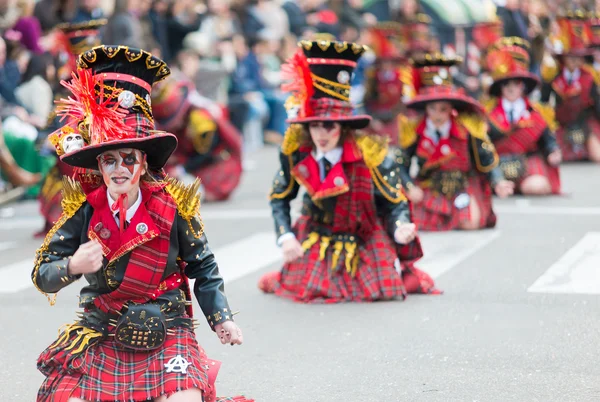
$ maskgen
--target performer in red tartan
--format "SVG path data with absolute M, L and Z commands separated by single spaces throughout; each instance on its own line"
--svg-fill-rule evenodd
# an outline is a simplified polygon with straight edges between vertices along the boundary
M 590 48 L 592 35 L 587 13 L 580 11 L 573 11 L 556 19 L 561 33 L 552 39 L 553 51 L 560 67 L 554 70 L 547 67 L 547 63 L 542 69 L 542 76 L 545 82 L 542 88 L 542 102 L 548 102 L 554 97 L 556 118 L 559 124 L 556 136 L 565 161 L 584 160 L 588 159 L 600 163 L 600 94 L 598 90 L 599 83 L 591 66 L 585 64 L 585 58 L 590 56 L 592 52 Z
M 79 182 L 66 178 L 64 182 L 62 215 L 49 232 L 37 253 L 32 278 L 34 285 L 44 294 L 54 294 L 84 276 L 89 284 L 81 289 L 79 319 L 62 330 L 58 338 L 38 358 L 38 368 L 46 377 L 38 393 L 37 401 L 167 401 L 248 401 L 244 397 L 216 399 L 214 383 L 219 364 L 210 360 L 195 338 L 188 278 L 196 279 L 193 291 L 205 317 L 223 344 L 242 344 L 242 332 L 234 322 L 215 257 L 208 246 L 199 214 L 198 183 L 184 185 L 174 180 L 166 182 L 155 179 L 178 144 L 175 135 L 155 130 L 149 101 L 152 84 L 166 77 L 170 71 L 163 61 L 142 50 L 119 46 L 99 46 L 83 53 L 78 60 L 78 73 L 67 86 L 72 93 L 69 99 L 61 102 L 57 112 L 72 119 L 68 125 L 87 130 L 90 145 L 63 155 L 60 159 L 73 167 L 100 170 L 104 184 L 88 192 Z
M 399 167 L 389 154 L 385 139 L 358 134 L 356 130 L 367 126 L 370 119 L 367 115 L 354 115 L 350 99 L 350 78 L 357 61 L 364 51 L 364 46 L 345 42 L 303 41 L 300 50 L 282 70 L 286 79 L 293 83 L 282 86 L 284 90 L 293 93 L 290 125 L 283 142 L 280 156 L 281 166 L 274 179 L 270 199 L 279 244 L 283 250 L 285 264 L 282 271 L 267 274 L 260 279 L 259 286 L 263 291 L 303 303 L 328 303 L 404 299 L 407 293 L 437 294 L 433 280 L 413 265 L 424 255 L 399 179 Z M 292 227 L 290 214 L 290 202 L 297 197 L 301 185 L 306 189 L 301 216 Z
M 559 166 L 562 156 L 554 135 L 554 112 L 550 107 L 531 102 L 527 96 L 539 85 L 539 79 L 529 71 L 529 43 L 521 38 L 511 37 L 501 39 L 495 43 L 487 57 L 487 62 L 493 81 L 489 91 L 491 101 L 486 104 L 489 126 L 489 135 L 500 157 L 500 165 L 505 177 L 515 183 L 517 191 L 526 195 L 560 194 L 560 183 Z
M 48 173 L 43 182 L 38 199 L 40 203 L 40 211 L 45 220 L 44 227 L 34 235 L 38 237 L 44 237 L 63 212 L 61 206 L 63 185 L 62 178 L 66 176 L 80 180 L 89 185 L 96 186 L 100 184 L 101 178 L 93 173 L 72 167 L 61 161 L 59 157 L 65 153 L 79 149 L 84 146 L 87 139 L 85 133 L 76 132 L 72 127 L 63 127 L 66 122 L 53 112 L 44 131 L 51 133 L 48 138 L 54 147 L 57 158 L 56 164 Z M 76 59 L 79 54 L 100 44 L 99 35 L 99 29 L 107 23 L 105 19 L 73 24 L 65 23 L 57 26 L 61 36 L 65 54 L 69 56 L 67 67 L 72 71 L 76 71 Z M 64 91 L 59 91 L 58 98 L 67 95 Z
M 487 134 L 487 128 L 481 104 L 466 95 L 464 91 L 453 86 L 449 69 L 462 60 L 455 58 L 449 58 L 439 54 L 429 54 L 414 63 L 419 72 L 418 95 L 408 103 L 407 107 L 426 112 L 423 118 L 411 121 L 403 126 L 401 138 L 402 156 L 400 157 L 402 178 L 408 190 L 408 198 L 413 202 L 413 220 L 421 230 L 436 231 L 459 229 L 471 230 L 495 226 L 496 218 L 492 208 L 492 186 L 500 197 L 512 195 L 514 184 L 505 179 L 498 165 L 498 155 Z M 410 175 L 411 160 L 415 155 L 418 163 L 418 172 L 414 180 Z
M 399 134 L 400 114 L 406 111 L 404 101 L 412 96 L 413 71 L 406 55 L 407 46 L 404 28 L 401 24 L 394 22 L 384 22 L 373 27 L 369 30 L 370 40 L 370 46 L 374 51 L 376 58 L 373 65 L 367 71 L 367 80 L 365 96 L 365 109 L 372 119 L 369 129 L 370 133 L 382 135 L 390 139 L 390 145 L 397 146 Z
M 166 168 L 169 176 L 183 178 L 189 176 L 201 178 L 203 195 L 206 201 L 220 201 L 227 200 L 239 185 L 242 173 L 242 137 L 238 130 L 231 124 L 222 110 L 214 104 L 206 105 L 207 100 L 200 97 L 192 83 L 180 74 L 160 83 L 152 100 L 158 127 L 174 133 L 178 138 L 179 146 Z

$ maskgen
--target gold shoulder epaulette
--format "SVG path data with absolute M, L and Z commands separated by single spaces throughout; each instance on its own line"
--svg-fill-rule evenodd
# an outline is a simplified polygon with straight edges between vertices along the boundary
M 542 116 L 549 128 L 552 132 L 556 131 L 558 127 L 558 122 L 556 121 L 554 108 L 552 106 L 536 102 L 533 102 L 531 105 L 534 110 L 538 112 Z
M 540 68 L 540 75 L 543 81 L 547 83 L 549 83 L 553 81 L 559 73 L 559 68 L 558 64 L 555 62 L 552 64 L 546 63 L 542 63 L 542 64 Z
M 489 113 L 496 107 L 498 103 L 497 98 L 493 97 L 489 97 L 491 98 L 484 99 L 483 98 L 481 102 L 486 112 Z
M 419 123 L 419 120 L 409 119 L 405 115 L 400 115 L 398 120 L 399 128 L 399 143 L 400 147 L 405 149 L 411 146 L 416 142 L 417 138 L 417 134 L 416 130 Z
M 283 153 L 286 155 L 290 155 L 299 149 L 301 143 L 302 137 L 302 133 L 303 129 L 301 124 L 291 124 L 286 131 L 284 137 L 281 148 Z
M 466 113 L 460 113 L 458 119 L 459 123 L 466 129 L 467 129 L 470 135 L 483 141 L 489 141 L 487 130 L 487 124 L 486 120 L 482 117 L 476 114 Z
M 591 74 L 593 78 L 596 85 L 600 85 L 600 74 L 593 66 L 588 64 L 584 64 L 582 67 L 584 70 Z
M 86 196 L 80 183 L 77 181 L 66 176 L 64 176 L 62 182 L 63 180 L 63 197 L 61 203 L 62 210 L 64 215 L 68 217 L 72 217 L 83 204 L 86 200 Z
M 180 181 L 174 178 L 167 178 L 167 183 L 166 190 L 176 202 L 179 215 L 187 222 L 190 230 L 195 238 L 201 238 L 204 232 L 204 226 L 200 218 L 200 199 L 199 189 L 201 182 L 199 178 L 196 178 L 192 184 L 187 185 Z M 200 226 L 199 232 L 195 231 L 191 223 L 193 219 L 197 220 Z
M 368 168 L 372 169 L 380 165 L 384 160 L 388 152 L 388 142 L 386 138 L 373 135 L 361 135 L 356 138 L 357 145 L 359 146 L 364 160 Z

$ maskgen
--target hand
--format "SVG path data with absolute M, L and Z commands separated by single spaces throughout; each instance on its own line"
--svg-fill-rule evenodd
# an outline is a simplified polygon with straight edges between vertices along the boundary
M 407 193 L 407 195 L 410 201 L 416 204 L 417 204 L 421 203 L 424 197 L 424 195 L 423 190 L 419 187 L 415 185 L 414 185 L 412 186 L 411 186 Z
M 560 150 L 556 150 L 549 154 L 547 158 L 548 162 L 551 166 L 559 166 L 562 161 L 562 154 Z
M 514 188 L 515 186 L 513 182 L 507 180 L 503 180 L 499 182 L 498 182 L 494 188 L 496 195 L 497 195 L 501 198 L 505 198 L 513 194 L 514 192 Z
M 241 330 L 234 321 L 229 320 L 219 324 L 215 325 L 215 331 L 220 340 L 223 345 L 229 343 L 233 346 L 235 344 L 241 345 L 243 342 L 243 335 Z
M 103 258 L 104 258 L 101 245 L 97 241 L 93 240 L 81 245 L 70 260 L 68 264 L 68 274 L 73 275 L 94 273 L 100 270 L 103 265 Z
M 407 244 L 411 242 L 415 239 L 417 233 L 416 229 L 416 225 L 413 223 L 403 223 L 397 227 L 394 234 L 394 238 L 397 243 L 402 244 Z
M 292 262 L 299 258 L 301 258 L 304 254 L 304 250 L 299 241 L 295 237 L 291 237 L 283 242 L 282 246 L 284 258 L 284 262 L 287 264 Z
M 370 13 L 366 13 L 362 15 L 363 19 L 363 20 L 367 26 L 372 26 L 378 23 L 377 18 L 374 14 Z

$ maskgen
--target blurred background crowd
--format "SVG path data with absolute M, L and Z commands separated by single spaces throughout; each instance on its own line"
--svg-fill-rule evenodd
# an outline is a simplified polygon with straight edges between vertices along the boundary
M 105 18 L 108 22 L 101 29 L 101 42 L 142 48 L 160 57 L 178 69 L 194 83 L 199 94 L 221 108 L 243 138 L 243 153 L 248 154 L 265 145 L 281 143 L 286 127 L 285 94 L 280 91 L 280 66 L 296 51 L 298 40 L 324 38 L 369 44 L 368 28 L 380 22 L 409 20 L 419 13 L 425 13 L 431 18 L 430 29 L 438 50 L 458 54 L 465 58 L 464 80 L 458 80 L 473 94 L 481 87 L 477 64 L 482 50 L 473 45 L 473 27 L 495 19 L 502 20 L 505 35 L 525 38 L 532 43 L 532 69 L 537 72 L 547 49 L 547 39 L 552 33 L 552 23 L 559 10 L 567 8 L 598 9 L 599 1 L 535 0 L 214 0 L 7 0 L 0 0 L 0 166 L 4 190 L 22 188 L 21 196 L 35 198 L 40 190 L 40 182 L 57 160 L 45 146 L 48 122 L 52 117 L 54 100 L 59 91 L 61 80 L 69 78 L 68 55 L 61 43 L 58 26 L 63 23 L 78 23 Z M 366 54 L 352 80 L 352 99 L 359 109 L 363 101 L 366 68 L 375 56 Z

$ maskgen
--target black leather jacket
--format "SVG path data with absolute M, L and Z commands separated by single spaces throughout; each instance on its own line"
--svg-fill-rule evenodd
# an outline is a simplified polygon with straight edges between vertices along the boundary
M 232 319 L 231 312 L 224 290 L 224 282 L 219 272 L 218 266 L 205 235 L 197 240 L 189 230 L 187 222 L 178 213 L 171 230 L 168 260 L 163 279 L 176 272 L 181 272 L 177 261 L 178 257 L 187 264 L 185 271 L 187 278 L 195 279 L 194 293 L 203 312 L 213 330 L 215 325 Z M 78 279 L 83 275 L 68 275 L 67 270 L 68 261 L 81 244 L 89 241 L 87 234 L 93 212 L 91 205 L 85 202 L 71 218 L 67 219 L 51 238 L 46 247 L 42 246 L 39 267 L 36 265 L 32 273 L 32 280 L 38 289 L 46 293 L 55 293 Z M 84 275 L 88 283 L 80 292 L 80 307 L 95 309 L 93 302 L 94 298 L 101 294 L 110 292 L 118 287 L 123 278 L 131 253 L 129 252 L 109 265 L 105 257 L 103 269 L 95 273 Z M 173 303 L 182 294 L 178 291 L 170 291 L 163 295 L 162 299 L 173 298 Z M 195 231 L 199 230 L 199 221 L 191 220 Z
M 272 185 L 270 201 L 277 237 L 292 231 L 290 202 L 297 197 L 300 186 L 294 179 L 291 185 L 291 168 L 309 155 L 305 152 L 297 151 L 288 156 L 280 152 L 281 167 L 275 175 Z M 411 221 L 408 202 L 404 200 L 397 203 L 390 202 L 382 193 L 378 186 L 374 186 L 373 197 L 378 215 L 382 218 L 388 233 L 392 238 L 398 222 L 407 223 Z M 336 197 L 331 197 L 320 200 L 318 204 L 314 202 L 308 193 L 303 196 L 302 214 L 310 217 L 315 223 L 325 226 L 331 225 L 336 204 Z M 387 157 L 377 168 L 390 186 L 397 190 L 401 189 L 400 174 L 400 167 L 391 157 Z M 382 191 L 388 191 L 389 187 L 382 187 Z M 396 196 L 390 192 L 389 196 Z

